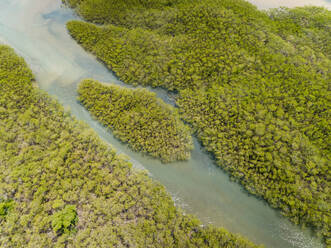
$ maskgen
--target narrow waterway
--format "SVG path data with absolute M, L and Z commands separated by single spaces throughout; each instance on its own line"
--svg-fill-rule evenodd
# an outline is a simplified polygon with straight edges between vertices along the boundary
M 124 153 L 129 156 L 136 167 L 147 169 L 152 177 L 161 182 L 167 189 L 173 197 L 177 205 L 187 212 L 196 215 L 204 224 L 211 223 L 218 226 L 222 226 L 233 232 L 242 234 L 256 243 L 275 248 L 316 248 L 323 247 L 319 240 L 313 237 L 309 230 L 302 231 L 284 218 L 276 211 L 270 208 L 265 202 L 247 194 L 239 184 L 230 181 L 228 175 L 215 165 L 203 148 L 195 140 L 195 148 L 189 161 L 169 164 L 165 165 L 156 160 L 131 151 L 128 147 L 117 140 L 104 128 L 91 118 L 89 114 L 76 100 L 77 95 L 76 91 L 77 85 L 82 78 L 92 78 L 102 81 L 125 85 L 91 55 L 87 53 L 71 39 L 66 30 L 65 24 L 68 20 L 77 19 L 71 10 L 61 6 L 61 0 L 0 0 L 0 41 L 13 47 L 19 55 L 23 56 L 33 71 L 40 88 L 54 96 L 65 106 L 69 109 L 76 118 L 85 122 L 95 130 L 101 138 L 110 144 L 120 153 Z M 158 96 L 171 103 L 171 99 L 163 90 L 154 90 Z

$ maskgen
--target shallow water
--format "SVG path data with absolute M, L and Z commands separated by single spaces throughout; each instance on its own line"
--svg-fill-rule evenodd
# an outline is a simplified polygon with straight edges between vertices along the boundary
M 246 0 L 249 2 L 255 5 L 260 9 L 265 9 L 283 7 L 289 7 L 289 8 L 313 5 L 314 6 L 321 6 L 331 10 L 331 0 Z
M 119 80 L 91 55 L 87 53 L 71 39 L 65 28 L 65 24 L 68 20 L 77 19 L 69 9 L 61 7 L 61 0 L 0 0 L 0 41 L 13 47 L 20 55 L 24 57 L 34 73 L 40 87 L 58 99 L 64 106 L 68 107 L 76 118 L 85 122 L 95 130 L 101 138 L 116 148 L 118 152 L 127 154 L 136 167 L 147 169 L 152 177 L 161 182 L 167 189 L 173 197 L 177 205 L 181 207 L 187 212 L 196 215 L 205 224 L 210 223 L 224 227 L 233 232 L 242 234 L 254 242 L 268 247 L 283 248 L 291 247 L 306 248 L 314 248 L 323 247 L 319 240 L 313 238 L 308 230 L 304 231 L 293 225 L 268 206 L 265 202 L 247 194 L 239 184 L 230 181 L 228 175 L 215 165 L 207 154 L 196 141 L 191 160 L 187 162 L 181 162 L 164 165 L 157 160 L 134 152 L 113 137 L 112 134 L 92 119 L 88 112 L 76 101 L 76 91 L 77 85 L 82 78 L 92 78 L 106 82 L 112 82 L 123 85 Z M 172 101 L 163 90 L 153 90 L 162 98 L 168 102 Z
M 260 9 L 264 9 L 282 7 L 289 7 L 291 8 L 299 6 L 306 6 L 308 5 L 321 6 L 331 10 L 331 0 L 248 0 L 246 1 L 250 2 L 255 5 Z

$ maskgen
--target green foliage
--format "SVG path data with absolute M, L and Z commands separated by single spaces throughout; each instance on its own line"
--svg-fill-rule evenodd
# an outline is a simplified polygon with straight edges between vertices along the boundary
M 75 227 L 78 220 L 77 216 L 76 207 L 77 206 L 71 205 L 66 205 L 62 210 L 55 212 L 52 216 L 52 227 L 54 232 L 58 234 L 62 234 L 64 233 L 68 234 L 73 231 Z
M 189 128 L 180 120 L 179 115 L 173 107 L 164 103 L 164 102 L 156 97 L 155 93 L 152 93 L 145 89 L 129 89 L 114 85 L 103 85 L 97 81 L 89 80 L 85 80 L 80 85 L 78 91 L 79 95 L 79 99 L 86 108 L 101 122 L 112 129 L 115 136 L 124 142 L 127 142 L 134 150 L 144 152 L 159 158 L 164 162 L 169 162 L 189 159 L 190 155 L 190 151 L 193 147 L 193 144 Z
M 278 34 L 280 34 L 284 39 L 289 40 L 295 43 L 296 47 L 300 47 L 303 49 L 309 47 L 320 53 L 322 53 L 330 59 L 331 59 L 331 16 L 330 12 L 324 8 L 320 7 L 297 7 L 299 8 L 290 9 L 286 8 L 274 9 L 268 13 L 275 22 Z M 295 36 L 295 39 L 292 37 Z
M 16 204 L 12 208 L 5 202 L 0 203 L 1 215 L 6 212 L 6 218 L 0 217 L 0 247 L 149 247 L 257 247 L 251 243 L 222 229 L 201 226 L 199 221 L 177 209 L 164 187 L 155 182 L 144 173 L 133 170 L 131 164 L 118 156 L 115 151 L 101 141 L 94 132 L 85 125 L 72 118 L 56 101 L 32 86 L 33 76 L 22 58 L 17 57 L 11 48 L 0 46 L 0 196 L 4 199 L 9 199 Z
M 330 88 L 331 77 L 330 44 L 330 26 L 331 12 L 323 8 L 309 7 L 290 9 L 283 8 L 262 13 L 247 2 L 237 0 L 169 1 L 167 5 L 149 5 L 147 1 L 131 2 L 128 8 L 125 1 L 117 1 L 116 5 L 109 4 L 109 9 L 105 8 L 101 22 L 97 11 L 107 1 L 80 0 L 76 7 L 77 12 L 86 20 L 106 25 L 100 26 L 77 21 L 69 22 L 67 26 L 70 33 L 84 48 L 97 56 L 125 82 L 135 85 L 141 84 L 162 87 L 179 93 L 177 103 L 183 119 L 191 124 L 205 147 L 214 154 L 218 164 L 227 170 L 251 192 L 264 198 L 274 207 L 279 209 L 295 223 L 311 226 L 327 240 L 330 232 L 330 180 L 331 138 L 330 111 L 331 107 Z
M 251 84 L 248 90 L 235 90 L 229 86 L 209 90 L 205 92 L 194 92 L 190 90 L 183 91 L 178 102 L 185 119 L 192 122 L 204 146 L 215 155 L 219 165 L 224 168 L 241 181 L 251 193 L 263 196 L 273 207 L 280 208 L 283 214 L 287 216 L 295 223 L 311 225 L 325 234 L 329 228 L 330 214 L 330 207 L 328 203 L 330 199 L 327 177 L 329 173 L 329 165 L 328 161 L 308 137 L 301 132 L 303 128 L 302 124 L 292 117 L 290 111 L 282 111 L 289 102 L 293 102 L 294 96 L 289 96 L 284 93 L 278 95 L 276 89 L 272 89 L 253 95 L 254 89 Z M 283 102 L 279 105 L 278 97 L 283 97 Z M 204 111 L 208 106 L 209 112 Z M 256 85 L 256 90 L 261 86 Z M 298 97 L 300 91 L 296 91 Z M 196 118 L 198 113 L 200 118 Z
M 9 211 L 13 208 L 14 204 L 14 202 L 12 201 L 2 201 L 4 202 L 0 202 L 0 219 L 3 218 L 4 218 L 8 215 Z
M 140 15 L 139 10 L 142 10 L 146 8 L 152 9 L 156 11 L 160 10 L 165 9 L 179 3 L 184 2 L 188 2 L 192 0 L 128 0 L 124 1 L 110 0 L 106 1 L 102 0 L 66 0 L 67 4 L 72 7 L 76 8 L 76 11 L 81 15 L 87 20 L 95 23 L 102 24 L 108 23 L 123 24 L 127 23 L 131 19 L 127 16 L 134 15 L 142 19 L 147 16 Z

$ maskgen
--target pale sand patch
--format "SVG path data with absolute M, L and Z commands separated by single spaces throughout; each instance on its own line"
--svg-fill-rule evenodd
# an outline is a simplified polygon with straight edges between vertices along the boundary
M 248 0 L 246 1 L 250 2 L 258 7 L 258 8 L 262 9 L 275 8 L 283 6 L 293 8 L 293 7 L 310 5 L 317 6 L 321 6 L 325 7 L 330 10 L 331 10 L 331 2 L 327 0 Z

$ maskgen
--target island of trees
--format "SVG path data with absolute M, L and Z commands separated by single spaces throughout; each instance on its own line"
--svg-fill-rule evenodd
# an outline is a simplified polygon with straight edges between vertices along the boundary
M 250 248 L 257 247 L 248 241 L 223 229 L 203 225 L 195 218 L 185 214 L 180 210 L 175 208 L 174 204 L 164 187 L 150 179 L 145 172 L 132 169 L 132 165 L 99 139 L 95 133 L 84 124 L 71 117 L 70 113 L 64 111 L 60 104 L 33 86 L 33 76 L 23 59 L 17 56 L 11 48 L 0 45 L 0 177 L 0 247 L 117 247 L 211 247 Z
M 331 71 L 331 12 L 319 7 L 282 8 L 263 12 L 247 2 L 239 0 L 141 0 L 67 0 L 68 4 L 86 21 L 71 21 L 66 25 L 73 38 L 87 50 L 94 54 L 123 81 L 135 85 L 147 85 L 164 88 L 177 93 L 177 103 L 182 119 L 189 123 L 202 143 L 215 157 L 217 164 L 245 186 L 248 191 L 265 199 L 271 206 L 280 209 L 282 213 L 295 223 L 312 227 L 330 245 L 331 218 L 330 191 L 331 126 L 330 121 L 331 97 L 330 93 Z
M 114 135 L 124 142 L 127 142 L 133 150 L 147 153 L 154 157 L 160 158 L 164 162 L 171 162 L 179 160 L 185 160 L 190 158 L 190 151 L 193 147 L 193 143 L 189 128 L 181 121 L 176 109 L 170 105 L 166 104 L 153 93 L 145 89 L 130 89 L 114 85 L 107 85 L 88 79 L 81 82 L 78 90 L 80 102 L 102 123 L 111 129 Z

